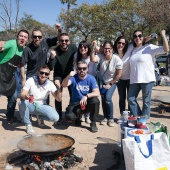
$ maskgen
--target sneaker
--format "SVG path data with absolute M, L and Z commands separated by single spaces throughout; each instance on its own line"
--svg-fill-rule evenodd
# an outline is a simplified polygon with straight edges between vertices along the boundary
M 40 127 L 44 127 L 45 125 L 44 120 L 40 119 L 38 114 L 37 117 L 38 124 Z
M 75 122 L 75 126 L 80 127 L 81 125 L 81 120 L 80 119 L 76 119 Z
M 117 122 L 117 123 L 121 123 L 126 122 L 123 116 L 121 116 Z
M 95 122 L 91 122 L 93 123 L 90 123 L 91 132 L 98 132 L 98 129 Z
M 109 119 L 107 123 L 108 126 L 110 127 L 114 127 L 114 120 L 113 119 Z
M 85 118 L 84 114 L 83 114 L 80 120 L 83 122 L 85 122 Z
M 91 122 L 90 118 L 89 117 L 89 116 L 85 118 L 85 123 L 90 124 Z
M 32 125 L 30 124 L 29 123 L 26 127 L 27 134 L 34 134 L 35 132 L 33 129 Z
M 100 123 L 102 125 L 106 124 L 108 121 L 105 117 Z

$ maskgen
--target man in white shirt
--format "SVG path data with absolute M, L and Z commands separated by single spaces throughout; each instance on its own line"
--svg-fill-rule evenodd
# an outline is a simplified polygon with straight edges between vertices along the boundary
M 44 126 L 44 124 L 43 120 L 45 120 L 53 122 L 57 122 L 59 118 L 59 116 L 55 109 L 48 105 L 47 105 L 46 101 L 49 94 L 51 92 L 54 97 L 57 101 L 61 101 L 61 89 L 57 89 L 53 82 L 48 79 L 50 72 L 50 70 L 47 65 L 44 65 L 40 67 L 40 68 L 37 75 L 34 76 L 29 78 L 26 82 L 23 88 L 20 96 L 21 100 L 19 104 L 19 110 L 24 123 L 26 124 L 28 134 L 31 134 L 35 132 L 32 127 L 30 119 L 30 113 L 33 114 L 37 115 L 37 118 L 39 126 Z M 32 98 L 32 94 L 34 98 L 34 101 L 30 100 L 30 95 Z

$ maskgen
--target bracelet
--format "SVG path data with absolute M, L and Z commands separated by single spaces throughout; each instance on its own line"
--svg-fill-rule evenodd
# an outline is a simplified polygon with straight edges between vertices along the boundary
M 114 83 L 109 83 L 110 86 L 114 85 L 112 84 Z
M 58 91 L 61 92 L 62 92 L 62 85 L 59 89 L 58 87 Z

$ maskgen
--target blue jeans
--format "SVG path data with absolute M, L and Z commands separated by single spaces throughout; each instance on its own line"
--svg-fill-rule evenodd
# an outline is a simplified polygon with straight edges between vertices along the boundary
M 113 94 L 116 88 L 116 84 L 114 84 L 103 94 L 101 94 L 102 103 L 102 107 L 104 115 L 104 118 L 109 119 L 113 119 L 113 112 L 114 108 L 113 104 L 112 99 Z
M 129 79 L 127 80 L 121 80 L 121 78 L 117 84 L 118 91 L 119 97 L 119 106 L 120 112 L 122 115 L 123 111 L 125 111 L 126 107 L 126 99 L 130 84 L 130 80 Z M 128 105 L 128 111 L 130 109 Z
M 26 125 L 31 124 L 30 117 L 30 113 L 32 114 L 39 115 L 39 117 L 40 119 L 49 121 L 53 122 L 57 122 L 59 120 L 59 116 L 55 109 L 52 107 L 48 105 L 45 105 L 41 104 L 37 106 L 36 105 L 35 103 L 29 103 L 29 100 L 21 100 L 19 103 L 19 110 L 21 117 L 23 121 Z
M 21 87 L 21 82 L 20 71 L 18 67 L 15 73 L 14 72 L 15 76 L 16 84 L 16 89 L 13 95 L 11 96 L 7 96 L 8 102 L 7 106 L 7 110 L 6 117 L 7 115 L 7 120 L 9 120 L 14 117 L 15 108 L 16 106 L 17 99 L 19 96 L 21 91 L 22 85 Z
M 140 83 L 130 84 L 130 86 L 128 94 L 128 102 L 132 113 L 134 117 L 139 116 L 147 116 L 147 119 L 151 118 L 150 117 L 150 104 L 152 89 L 154 85 L 154 82 L 149 82 L 151 83 Z M 143 105 L 142 110 L 141 110 L 137 101 L 138 93 L 139 95 L 140 90 L 142 90 L 142 95 Z

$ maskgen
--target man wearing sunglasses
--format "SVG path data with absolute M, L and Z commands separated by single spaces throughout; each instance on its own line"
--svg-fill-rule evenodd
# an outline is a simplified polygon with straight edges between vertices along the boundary
M 77 50 L 77 48 L 75 45 L 71 44 L 70 43 L 69 35 L 66 33 L 61 33 L 59 37 L 59 46 L 57 46 L 55 50 L 56 52 L 56 56 L 54 60 L 52 62 L 51 58 L 49 61 L 50 65 L 53 65 L 54 67 L 54 80 L 55 86 L 56 84 L 59 88 L 61 87 L 61 83 L 64 78 L 73 70 L 73 64 L 74 54 Z M 62 102 L 55 101 L 55 105 L 56 109 L 59 114 L 60 118 L 57 124 L 61 124 L 62 122 Z M 71 90 L 69 86 L 68 89 L 70 95 L 71 97 Z
M 35 76 L 41 65 L 46 64 L 47 64 L 48 60 L 48 54 L 50 47 L 55 46 L 57 43 L 57 36 L 53 38 L 44 38 L 43 40 L 43 35 L 40 29 L 36 29 L 36 27 L 32 32 L 32 41 L 24 50 L 22 57 L 21 75 L 22 79 L 22 85 L 24 85 L 27 78 Z M 57 28 L 59 35 L 61 32 L 61 26 L 58 24 L 56 24 L 56 28 Z M 26 74 L 26 78 L 24 71 L 25 71 L 24 67 L 26 64 L 27 69 Z
M 66 109 L 66 118 L 69 120 L 75 120 L 75 125 L 77 126 L 81 126 L 81 122 L 80 117 L 81 119 L 81 113 L 85 113 L 90 112 L 90 118 L 91 122 L 90 124 L 90 128 L 92 132 L 96 132 L 99 130 L 98 129 L 95 122 L 95 117 L 98 115 L 99 111 L 99 101 L 98 97 L 100 96 L 99 89 L 96 80 L 92 75 L 88 74 L 87 75 L 88 69 L 87 63 L 83 61 L 79 61 L 77 65 L 77 75 L 75 71 L 71 71 L 69 75 L 63 80 L 62 85 L 64 87 L 66 87 L 70 86 L 72 94 L 71 99 L 69 105 Z
M 59 118 L 58 114 L 55 109 L 48 105 L 46 101 L 49 94 L 50 92 L 56 100 L 60 101 L 61 99 L 61 90 L 56 88 L 56 87 L 53 82 L 48 79 L 50 72 L 50 68 L 46 65 L 42 65 L 44 66 L 41 66 L 38 72 L 38 74 L 28 79 L 27 80 L 20 95 L 21 100 L 19 104 L 19 110 L 24 123 L 26 124 L 27 134 L 31 134 L 35 132 L 32 127 L 30 119 L 30 113 L 35 115 L 37 116 L 38 124 L 41 128 L 45 125 L 43 120 L 45 120 L 53 122 L 57 122 Z M 31 99 L 30 96 L 34 98 L 35 99 Z

